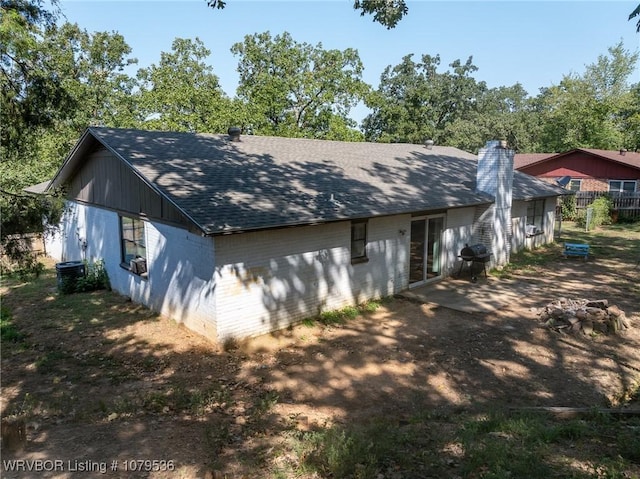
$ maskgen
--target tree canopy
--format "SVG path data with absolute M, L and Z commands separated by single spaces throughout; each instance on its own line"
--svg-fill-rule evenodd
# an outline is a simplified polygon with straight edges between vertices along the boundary
M 470 57 L 465 63 L 455 59 L 446 71 L 440 71 L 440 57 L 424 54 L 420 62 L 415 62 L 412 55 L 405 56 L 400 64 L 387 67 L 381 75 L 379 87 L 367 97 L 366 104 L 372 111 L 362 123 L 366 140 L 388 142 L 422 142 L 428 139 L 474 152 L 490 138 L 506 139 L 514 149 L 529 152 L 551 152 L 583 147 L 607 149 L 638 149 L 638 120 L 640 116 L 640 103 L 638 99 L 638 85 L 629 83 L 638 61 L 638 53 L 629 52 L 621 43 L 608 49 L 608 55 L 600 55 L 595 63 L 586 66 L 584 74 L 565 74 L 560 84 L 542 89 L 538 96 L 530 97 L 520 84 L 490 89 L 482 82 L 477 82 L 472 76 L 477 70 Z
M 353 137 L 354 133 L 347 128 L 356 124 L 348 117 L 349 110 L 362 99 L 368 88 L 361 78 L 363 66 L 356 50 L 324 50 L 320 44 L 314 46 L 306 43 L 297 43 L 288 32 L 272 37 L 269 32 L 245 36 L 244 41 L 233 45 L 231 51 L 240 58 L 238 68 L 240 82 L 237 92 L 240 99 L 246 103 L 252 128 L 255 133 L 285 136 L 297 136 L 321 138 L 336 138 Z
M 631 20 L 637 16 L 640 17 L 640 3 L 629 16 L 629 20 Z M 640 33 L 640 18 L 639 18 L 636 24 L 636 32 Z
M 44 9 L 42 0 L 1 0 L 0 5 L 2 13 L 0 20 L 0 85 L 1 89 L 0 106 L 0 152 L 3 162 L 16 160 L 19 156 L 27 153 L 32 147 L 32 132 L 34 128 L 49 126 L 66 111 L 73 106 L 72 100 L 62 85 L 62 79 L 54 73 L 49 64 L 47 56 L 41 47 L 44 33 L 55 26 L 55 14 Z
M 211 53 L 198 38 L 194 40 L 177 38 L 173 42 L 171 52 L 161 52 L 159 63 L 138 71 L 139 91 L 137 97 L 137 103 L 139 114 L 139 126 L 151 129 L 198 132 L 225 132 L 231 120 L 229 114 L 231 101 L 221 89 L 218 78 L 213 72 L 213 68 L 204 62 Z
M 415 62 L 412 55 L 405 56 L 399 65 L 386 67 L 382 74 L 378 89 L 366 98 L 366 104 L 373 112 L 364 119 L 365 138 L 370 141 L 397 142 L 412 142 L 421 143 L 428 138 L 440 144 L 446 143 L 446 128 L 475 108 L 474 101 L 486 87 L 483 82 L 477 83 L 471 74 L 477 70 L 470 56 L 464 64 L 458 59 L 450 64 L 452 71 L 438 72 L 441 60 L 439 55 L 432 56 L 425 53 L 420 62 Z
M 637 94 L 638 85 L 633 86 L 628 83 L 638 61 L 638 53 L 632 53 L 619 44 L 608 49 L 609 55 L 600 55 L 595 63 L 588 65 L 583 75 L 573 74 L 565 75 L 559 85 L 543 89 L 539 98 L 541 129 L 541 144 L 549 151 L 562 151 L 579 147 L 587 148 L 616 149 L 621 148 L 634 149 L 638 147 L 638 137 L 631 135 L 629 129 L 637 131 L 637 114 L 640 110 Z

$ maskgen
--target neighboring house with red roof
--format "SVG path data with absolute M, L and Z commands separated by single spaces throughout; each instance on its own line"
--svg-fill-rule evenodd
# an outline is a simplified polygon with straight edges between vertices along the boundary
M 492 141 L 476 156 L 449 146 L 361 143 L 256 136 L 220 135 L 100 128 L 88 128 L 46 189 L 65 188 L 68 203 L 59 234 L 49 239 L 47 252 L 60 261 L 103 260 L 113 289 L 215 340 L 263 334 L 322 312 L 389 295 L 447 277 L 459 270 L 459 255 L 466 244 L 482 243 L 492 252 L 491 265 L 508 263 L 510 252 L 553 241 L 556 199 L 566 190 L 513 170 L 513 152 Z
M 607 150 L 577 148 L 563 153 L 548 153 L 516 154 L 514 160 L 514 167 L 518 171 L 552 182 L 560 178 L 567 177 L 572 178 L 566 188 L 575 191 L 640 192 L 640 153 L 627 151 L 623 149 L 617 151 Z

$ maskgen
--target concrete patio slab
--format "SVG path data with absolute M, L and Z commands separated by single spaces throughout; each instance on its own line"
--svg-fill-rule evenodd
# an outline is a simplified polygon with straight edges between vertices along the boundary
M 458 311 L 473 313 L 486 313 L 498 310 L 510 303 L 516 303 L 522 306 L 534 306 L 537 300 L 536 293 L 537 285 L 533 283 L 488 277 L 478 277 L 477 283 L 473 283 L 468 279 L 461 278 L 457 279 L 448 278 L 438 282 L 417 287 L 404 292 L 399 295 L 412 300 L 434 304 Z

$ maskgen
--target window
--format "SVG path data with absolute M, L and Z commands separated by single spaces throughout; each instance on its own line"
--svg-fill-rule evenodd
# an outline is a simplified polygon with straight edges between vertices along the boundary
M 527 228 L 527 234 L 528 236 L 544 232 L 543 231 L 544 221 L 544 208 L 545 200 L 544 199 L 540 200 L 529 201 L 527 204 L 527 214 L 526 218 Z
M 571 191 L 580 191 L 581 189 L 581 180 L 579 179 L 571 179 L 568 185 L 567 184 L 567 189 Z
M 609 182 L 609 192 L 636 192 L 636 180 L 630 180 L 626 181 L 622 180 L 614 180 Z
M 367 232 L 367 221 L 359 221 L 357 222 L 352 222 L 351 227 L 351 258 L 352 262 L 363 262 L 367 260 L 366 254 Z
M 146 275 L 147 270 L 146 265 L 146 252 L 144 223 L 142 220 L 123 216 L 120 219 L 121 257 L 122 265 L 134 273 L 142 275 Z

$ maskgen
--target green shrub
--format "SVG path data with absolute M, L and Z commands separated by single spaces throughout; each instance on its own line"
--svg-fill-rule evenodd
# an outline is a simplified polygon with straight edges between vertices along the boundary
M 577 217 L 577 201 L 575 195 L 563 196 L 561 202 L 561 212 L 563 220 L 571 221 L 575 221 Z
M 106 269 L 105 269 L 103 260 L 97 260 L 94 262 L 85 261 L 85 276 L 73 278 L 71 277 L 66 277 L 62 279 L 59 289 L 62 294 L 69 294 L 79 292 L 86 292 L 104 289 L 110 290 L 110 283 Z
M 83 278 L 79 278 L 76 285 L 76 291 L 80 292 L 97 290 L 100 289 L 110 289 L 110 283 L 106 269 L 105 269 L 103 260 L 97 260 L 93 263 L 85 262 L 85 270 L 86 274 Z
M 608 196 L 602 196 L 593 201 L 589 206 L 578 214 L 577 222 L 580 226 L 589 230 L 605 225 L 611 224 L 611 218 L 612 202 Z M 593 208 L 593 214 L 588 225 L 587 224 L 587 211 L 589 208 Z

